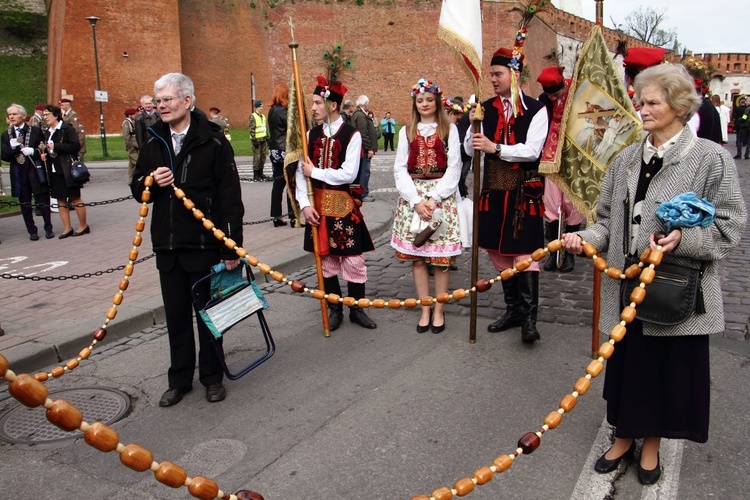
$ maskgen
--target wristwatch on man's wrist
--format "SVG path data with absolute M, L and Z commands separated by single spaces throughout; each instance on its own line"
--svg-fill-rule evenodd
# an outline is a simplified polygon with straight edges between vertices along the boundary
M 494 147 L 495 153 L 498 157 L 501 155 L 502 146 L 500 143 L 496 143 Z

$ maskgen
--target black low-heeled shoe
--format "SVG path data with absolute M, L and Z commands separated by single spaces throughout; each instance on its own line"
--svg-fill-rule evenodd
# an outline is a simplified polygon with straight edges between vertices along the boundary
M 652 485 L 658 482 L 661 476 L 660 457 L 657 452 L 657 464 L 655 468 L 651 470 L 645 470 L 639 463 L 638 472 L 638 478 L 639 482 L 643 485 Z
M 283 219 L 279 218 L 274 218 L 273 221 L 274 228 L 275 227 L 287 226 L 289 224 Z
M 444 331 L 445 327 L 445 315 L 443 315 L 443 324 L 439 326 L 435 326 L 431 320 L 431 330 L 433 334 L 438 334 Z
M 417 333 L 424 333 L 430 330 L 432 321 L 432 310 L 430 313 L 429 322 L 428 324 L 423 326 L 418 323 L 416 329 Z
M 67 232 L 65 232 L 59 235 L 58 238 L 60 239 L 64 239 L 73 236 L 75 232 L 74 231 L 73 229 L 72 229 Z
M 635 442 L 634 440 L 628 450 L 619 457 L 614 459 L 609 459 L 605 458 L 609 448 L 596 462 L 594 468 L 597 473 L 603 474 L 613 472 L 624 458 L 630 459 L 633 457 L 635 449 Z
M 73 236 L 83 236 L 81 235 L 89 234 L 91 230 L 89 225 L 87 225 L 83 230 L 76 232 L 74 231 L 72 235 Z

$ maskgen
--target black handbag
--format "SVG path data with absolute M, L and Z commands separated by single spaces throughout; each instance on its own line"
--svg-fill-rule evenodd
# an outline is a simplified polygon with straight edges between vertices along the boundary
M 705 313 L 705 308 L 701 286 L 701 280 L 705 267 L 705 263 L 701 264 L 700 268 L 692 268 L 663 262 L 655 268 L 656 274 L 651 284 L 646 286 L 646 295 L 642 303 L 636 306 L 636 318 L 645 322 L 667 326 L 680 324 L 687 320 L 693 312 L 700 314 Z M 621 282 L 620 298 L 623 307 L 630 305 L 630 295 L 634 288 L 640 285 L 639 278 L 626 279 Z M 637 257 L 631 257 L 627 263 L 626 268 L 639 261 Z
M 86 183 L 90 180 L 90 174 L 87 168 L 83 162 L 78 159 L 76 161 L 72 161 L 71 168 L 71 178 L 74 183 L 80 186 Z
M 47 179 L 45 167 L 42 163 L 41 161 L 34 161 L 35 168 L 37 175 L 40 184 L 47 184 Z

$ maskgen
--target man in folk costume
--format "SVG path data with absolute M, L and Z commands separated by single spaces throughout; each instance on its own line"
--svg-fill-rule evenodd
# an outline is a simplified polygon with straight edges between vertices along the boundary
M 523 54 L 516 50 L 500 48 L 493 55 L 490 65 L 490 79 L 496 96 L 482 103 L 484 114 L 481 133 L 467 134 L 464 143 L 465 150 L 471 155 L 475 149 L 485 153 L 484 173 L 481 196 L 479 200 L 479 246 L 487 250 L 490 259 L 497 270 L 502 271 L 530 257 L 531 252 L 544 245 L 543 204 L 544 180 L 538 173 L 541 152 L 547 136 L 548 118 L 544 105 L 537 100 L 523 94 L 519 88 L 520 74 L 523 68 Z M 523 343 L 531 343 L 541 338 L 536 326 L 538 302 L 539 264 L 535 263 L 502 283 L 507 311 L 500 319 L 487 327 L 489 332 L 498 332 L 521 325 Z M 474 120 L 473 108 L 469 119 Z
M 560 131 L 564 109 L 568 96 L 570 81 L 563 78 L 564 67 L 553 66 L 544 68 L 537 79 L 542 86 L 543 92 L 539 97 L 539 101 L 543 103 L 547 109 L 549 124 L 548 134 L 544 149 L 543 158 L 549 157 L 544 153 L 550 152 L 550 157 L 554 157 L 554 152 L 560 141 Z M 557 238 L 560 226 L 559 214 L 558 209 L 565 214 L 566 232 L 572 232 L 580 230 L 580 224 L 585 218 L 575 207 L 568 197 L 564 195 L 557 185 L 545 176 L 544 197 L 543 195 L 545 236 L 547 241 L 551 241 Z M 574 270 L 575 259 L 573 255 L 564 251 L 560 272 L 570 272 Z M 557 254 L 551 254 L 543 266 L 545 271 L 557 271 Z
M 312 226 L 318 226 L 318 251 L 321 257 L 325 291 L 342 296 L 337 274 L 342 273 L 348 284 L 348 295 L 357 299 L 364 298 L 367 273 L 363 252 L 374 251 L 374 246 L 360 210 L 362 191 L 358 184 L 362 140 L 359 131 L 344 122 L 340 114 L 340 107 L 347 89 L 338 81 L 328 82 L 326 78 L 319 76 L 313 95 L 312 116 L 314 122 L 323 121 L 308 132 L 308 159 L 296 171 L 296 197 L 307 223 L 305 229 L 304 250 L 314 252 Z M 374 329 L 377 325 L 357 306 L 352 306 L 349 315 L 350 321 L 368 329 Z M 329 304 L 329 326 L 331 331 L 338 329 L 343 320 L 343 303 Z M 306 176 L 311 179 L 314 191 L 315 208 L 309 205 Z

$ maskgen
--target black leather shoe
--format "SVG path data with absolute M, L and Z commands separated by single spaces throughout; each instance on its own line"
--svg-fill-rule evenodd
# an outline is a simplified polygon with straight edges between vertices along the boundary
M 343 321 L 343 304 L 329 304 L 329 331 L 334 331 L 338 329 L 341 325 Z
M 521 326 L 522 321 L 523 317 L 506 312 L 499 320 L 488 325 L 487 330 L 490 332 L 501 332 L 513 327 Z
M 88 224 L 85 228 L 80 231 L 74 231 L 72 235 L 73 236 L 75 237 L 80 236 L 87 234 L 88 234 L 91 232 L 90 227 Z
M 349 320 L 353 323 L 357 324 L 367 329 L 373 329 L 377 328 L 376 323 L 368 317 L 362 309 L 356 306 L 350 309 Z
M 206 400 L 209 402 L 218 402 L 223 401 L 226 397 L 226 392 L 225 388 L 222 383 L 217 383 L 209 385 L 206 389 Z
M 172 406 L 178 403 L 182 400 L 184 395 L 188 393 L 192 389 L 182 390 L 183 389 L 170 388 L 163 394 L 159 402 L 159 407 L 167 407 Z
M 651 470 L 646 470 L 642 468 L 639 463 L 638 472 L 638 478 L 639 482 L 643 485 L 652 485 L 659 481 L 661 475 L 660 458 L 659 454 L 657 454 L 657 464 L 655 468 Z
M 627 451 L 622 455 L 615 459 L 606 459 L 605 457 L 609 449 L 596 461 L 594 468 L 597 473 L 604 474 L 614 471 L 619 465 L 623 458 L 632 459 L 635 449 L 635 441 L 633 441 Z
M 532 343 L 540 339 L 540 334 L 532 317 L 529 316 L 523 319 L 521 327 L 521 338 L 523 343 Z
M 35 241 L 39 240 L 39 237 L 37 233 L 34 233 L 30 234 L 29 238 L 31 241 Z
M 740 159 L 741 157 L 741 155 L 737 154 L 739 155 L 736 155 L 732 158 L 736 159 Z
M 54 238 L 55 235 L 54 234 L 52 231 L 46 231 L 45 233 L 45 237 L 46 239 L 50 239 Z
M 274 218 L 273 223 L 274 227 L 277 227 L 286 226 L 289 224 L 282 218 Z
M 418 323 L 416 329 L 417 333 L 424 333 L 428 331 L 430 329 L 432 321 L 432 310 L 430 313 L 429 322 L 428 324 L 423 326 Z
M 65 232 L 59 235 L 58 238 L 60 239 L 64 239 L 73 236 L 74 232 L 74 230 L 72 229 L 67 232 Z

